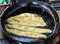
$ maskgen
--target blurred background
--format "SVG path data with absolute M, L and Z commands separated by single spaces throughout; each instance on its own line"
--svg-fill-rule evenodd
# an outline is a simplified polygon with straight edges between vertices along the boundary
M 20 2 L 28 2 L 29 0 L 0 0 L 0 15 L 1 13 L 6 7 L 14 4 Z M 42 1 L 46 2 L 52 6 L 53 7 L 57 9 L 60 9 L 60 0 L 39 0 L 37 1 Z M 30 0 L 31 2 L 32 0 Z M 34 0 L 32 1 L 36 1 Z

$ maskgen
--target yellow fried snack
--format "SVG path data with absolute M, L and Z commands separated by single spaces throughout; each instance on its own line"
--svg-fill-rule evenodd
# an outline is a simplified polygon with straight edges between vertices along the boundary
M 46 26 L 47 25 L 43 19 L 43 18 L 38 16 L 37 14 L 27 13 L 23 13 L 15 16 L 13 16 L 7 19 L 7 24 L 5 26 L 7 32 L 13 34 L 20 36 L 30 37 L 37 38 L 47 38 L 47 35 L 44 35 L 45 33 L 51 33 L 52 31 L 53 30 L 42 28 L 35 28 L 38 26 Z M 43 33 L 44 33 L 44 34 L 43 34 Z
M 41 22 L 35 21 L 37 22 L 32 22 L 20 21 L 21 22 L 15 21 L 10 21 L 7 23 L 12 24 L 16 24 L 21 25 L 30 26 L 43 26 L 45 24 Z M 40 24 L 42 23 L 42 25 Z
M 6 28 L 6 30 L 7 32 L 15 35 L 28 37 L 39 38 L 47 38 L 47 36 L 46 35 L 37 33 L 31 32 L 19 31 L 19 30 Z
M 22 14 L 8 18 L 7 21 L 8 23 L 12 24 L 18 24 L 31 26 L 46 26 L 46 24 L 43 19 L 43 18 L 38 16 L 37 14 L 27 13 L 22 13 Z M 16 23 L 16 22 L 17 22 L 18 23 Z
M 51 33 L 52 31 L 53 30 L 42 28 L 38 28 L 26 26 L 16 25 L 11 25 L 7 24 L 6 27 L 7 27 L 19 30 L 30 32 L 42 33 Z

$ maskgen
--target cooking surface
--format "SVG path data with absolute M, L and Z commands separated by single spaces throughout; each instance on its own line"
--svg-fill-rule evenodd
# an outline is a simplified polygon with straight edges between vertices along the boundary
M 4 39 L 1 28 L 1 24 L 0 26 L 0 37 L 1 41 L 0 39 L 0 44 L 9 44 L 9 42 Z M 53 42 L 55 44 L 57 44 L 55 43 L 59 41 L 59 36 L 57 31 L 56 35 L 57 35 L 55 39 L 53 40 L 55 41 L 50 41 Z M 40 43 L 38 44 L 44 44 L 44 42 Z M 53 43 L 49 43 L 51 44 Z M 59 16 L 60 16 L 60 15 L 59 14 Z M 3 39 L 3 40 L 2 41 L 2 39 Z M 60 43 L 59 42 L 59 44 L 60 44 Z

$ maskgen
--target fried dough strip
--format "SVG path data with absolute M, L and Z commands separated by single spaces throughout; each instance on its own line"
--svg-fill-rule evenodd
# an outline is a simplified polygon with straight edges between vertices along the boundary
M 13 28 L 19 30 L 30 32 L 34 32 L 41 33 L 51 33 L 52 31 L 53 30 L 42 28 L 38 28 L 25 26 L 17 25 L 11 25 L 7 24 L 6 27 Z
M 12 29 L 6 28 L 6 30 L 8 33 L 20 36 L 30 37 L 37 38 L 47 38 L 47 36 L 43 34 L 36 33 L 32 32 L 29 32 L 19 31 L 15 29 Z
M 7 23 L 12 24 L 16 24 L 21 25 L 32 26 L 43 26 L 44 24 L 44 23 L 36 21 L 37 22 L 32 22 L 20 21 L 21 22 L 15 21 L 10 21 Z
M 37 14 L 31 14 L 31 13 L 22 13 L 23 14 L 17 15 L 17 16 L 14 16 L 7 19 L 7 21 L 8 23 L 13 23 L 14 25 L 15 21 L 17 21 L 19 24 L 22 24 L 22 25 L 25 24 L 25 25 L 29 25 L 29 26 L 46 26 L 46 23 L 44 22 L 43 18 L 38 16 Z M 23 21 L 25 21 L 23 22 Z M 19 21 L 19 22 L 18 21 Z M 24 23 L 25 22 L 25 23 Z

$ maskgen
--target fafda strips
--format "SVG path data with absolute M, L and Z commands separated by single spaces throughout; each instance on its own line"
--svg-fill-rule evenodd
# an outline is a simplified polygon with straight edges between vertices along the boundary
M 52 30 L 51 29 L 39 28 L 35 28 L 38 26 L 46 26 L 47 25 L 43 19 L 43 18 L 37 15 L 38 14 L 27 13 L 23 13 L 15 16 L 13 16 L 7 19 L 7 24 L 5 26 L 7 32 L 15 35 L 28 37 L 39 38 L 47 38 L 47 34 L 46 36 L 47 33 L 52 33 Z M 43 35 L 43 33 L 44 33 L 44 34 Z
M 40 17 L 36 14 L 28 13 L 24 13 L 14 16 L 11 17 L 7 19 L 7 22 L 11 24 L 18 24 L 30 26 L 46 26 L 46 24 L 42 17 Z
M 42 28 L 38 28 L 26 26 L 18 25 L 13 25 L 7 24 L 6 27 L 10 27 L 8 28 L 13 29 L 11 28 L 15 29 L 25 31 L 32 32 L 43 33 L 51 33 L 52 31 L 53 30 Z
M 33 32 L 29 32 L 21 31 L 14 29 L 12 29 L 6 28 L 6 30 L 8 33 L 20 36 L 28 37 L 35 38 L 47 38 L 47 36 L 46 35 Z

